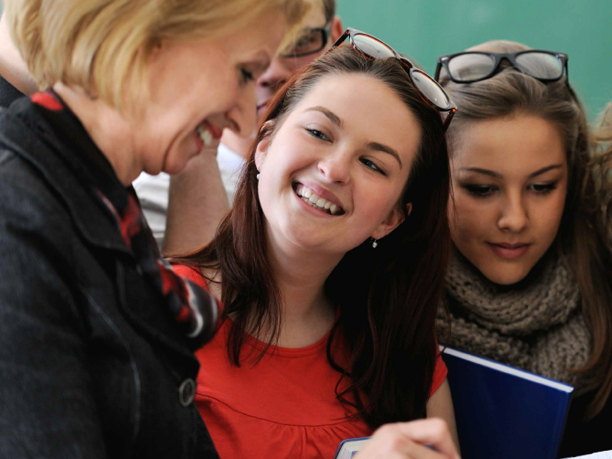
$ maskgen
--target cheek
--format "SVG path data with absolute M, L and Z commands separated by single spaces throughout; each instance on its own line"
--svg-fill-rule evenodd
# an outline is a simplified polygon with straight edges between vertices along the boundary
M 546 240 L 549 246 L 554 240 L 558 232 L 563 214 L 565 202 L 565 190 L 559 190 L 560 192 L 551 199 L 546 207 L 539 210 L 541 224 L 539 225 L 540 229 L 541 237 Z
M 460 191 L 455 194 L 455 198 L 449 202 L 449 221 L 451 229 L 451 236 L 454 242 L 459 248 L 464 245 L 469 244 L 472 240 L 477 241 L 487 232 L 487 228 L 490 226 L 489 217 L 491 210 L 481 203 L 467 196 Z

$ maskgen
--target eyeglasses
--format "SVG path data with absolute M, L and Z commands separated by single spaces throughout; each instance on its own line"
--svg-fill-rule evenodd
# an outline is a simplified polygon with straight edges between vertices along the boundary
M 318 53 L 326 47 L 331 31 L 331 23 L 327 23 L 324 27 L 309 28 L 303 29 L 296 40 L 279 54 L 280 57 L 289 58 L 294 58 L 306 56 Z
M 372 60 L 393 57 L 399 60 L 402 64 L 410 80 L 419 93 L 422 99 L 431 106 L 441 112 L 446 113 L 446 117 L 443 120 L 443 129 L 446 130 L 455 113 L 457 108 L 443 88 L 432 78 L 423 71 L 414 67 L 411 61 L 397 53 L 394 49 L 380 40 L 373 36 L 352 28 L 348 28 L 330 48 L 330 51 L 341 45 L 348 37 L 354 50 L 363 56 Z
M 456 83 L 472 83 L 489 78 L 495 74 L 502 61 L 506 60 L 518 71 L 544 82 L 550 82 L 560 80 L 564 73 L 568 76 L 568 56 L 564 53 L 542 50 L 527 50 L 511 53 L 492 53 L 473 51 L 469 51 L 446 55 L 439 57 L 434 78 L 439 81 L 441 68 L 443 67 L 451 80 Z

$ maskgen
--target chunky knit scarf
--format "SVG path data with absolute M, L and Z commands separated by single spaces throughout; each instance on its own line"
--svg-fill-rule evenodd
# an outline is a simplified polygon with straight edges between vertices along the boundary
M 583 373 L 577 374 L 566 370 L 580 368 L 588 360 L 591 348 L 591 337 L 582 314 L 578 286 L 561 262 L 549 255 L 530 273 L 529 278 L 512 287 L 500 286 L 489 281 L 472 265 L 457 253 L 452 260 L 446 280 L 446 288 L 448 304 L 451 314 L 451 339 L 447 340 L 448 322 L 443 307 L 439 308 L 437 322 L 439 342 L 482 356 L 573 385 L 577 395 L 591 382 L 590 376 Z

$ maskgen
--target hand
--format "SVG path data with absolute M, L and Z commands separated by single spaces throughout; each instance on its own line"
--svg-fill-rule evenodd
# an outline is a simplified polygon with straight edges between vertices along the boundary
M 434 418 L 420 420 L 403 423 L 388 424 L 380 427 L 366 444 L 364 449 L 357 454 L 354 459 L 375 459 L 379 458 L 408 459 L 461 459 L 453 441 L 445 420 Z M 432 449 L 425 445 L 431 445 Z

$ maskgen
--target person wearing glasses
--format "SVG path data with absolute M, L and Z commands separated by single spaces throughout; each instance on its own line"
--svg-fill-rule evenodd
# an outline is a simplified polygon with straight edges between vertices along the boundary
M 368 436 L 384 424 L 433 417 L 442 418 L 416 424 L 414 435 L 390 425 L 377 434 L 362 457 L 385 457 L 396 447 L 403 457 L 458 457 L 449 432 L 455 432 L 450 392 L 435 337 L 435 317 L 451 245 L 446 211 L 449 194 L 449 174 L 445 130 L 456 108 L 436 82 L 375 37 L 349 28 L 329 51 L 290 79 L 271 102 L 251 150 L 233 207 L 211 243 L 188 256 L 172 258 L 176 271 L 209 288 L 223 304 L 221 329 L 212 343 L 197 355 L 204 364 L 198 378 L 196 403 L 222 457 L 293 457 L 308 458 L 333 457 L 342 439 Z M 422 429 L 436 431 L 435 452 L 423 446 L 429 442 Z
M 568 80 L 568 57 L 564 53 L 532 49 L 514 42 L 495 41 L 482 44 L 463 52 L 440 57 L 435 76 L 457 104 L 458 111 L 449 130 L 452 184 L 454 203 L 449 207 L 454 253 L 446 280 L 446 297 L 452 320 L 450 341 L 447 341 L 446 315 L 440 310 L 438 337 L 443 343 L 551 378 L 571 384 L 575 389 L 560 455 L 566 457 L 612 448 L 612 436 L 599 434 L 612 425 L 610 394 L 612 387 L 612 249 L 606 237 L 607 229 L 602 222 L 601 209 L 610 207 L 609 197 L 598 191 L 612 177 L 593 168 L 586 117 L 583 108 Z
M 199 362 L 192 353 L 213 336 L 219 311 L 213 297 L 204 289 L 175 274 L 156 249 L 130 182 L 142 171 L 176 173 L 210 141 L 211 133 L 223 127 L 250 132 L 254 126 L 254 83 L 275 54 L 288 30 L 301 20 L 309 4 L 294 0 L 226 0 L 222 2 L 158 0 L 66 0 L 59 2 L 12 0 L 3 3 L 6 24 L 32 79 L 42 91 L 16 100 L 0 112 L 0 456 L 14 458 L 219 458 L 208 432 L 193 402 Z
M 158 243 L 167 253 L 178 253 L 199 247 L 212 239 L 219 223 L 233 202 L 240 174 L 254 137 L 254 132 L 238 134 L 230 129 L 225 129 L 219 145 L 218 139 L 208 149 L 181 174 L 172 180 L 173 184 L 170 192 L 170 177 L 166 174 L 153 175 L 143 174 L 135 181 L 134 186 L 143 206 L 144 211 Z M 255 93 L 258 119 L 264 113 L 270 100 L 292 72 L 310 63 L 332 44 L 343 32 L 341 20 L 336 14 L 336 0 L 313 0 L 312 7 L 302 21 L 300 31 L 292 42 L 275 56 L 267 70 L 257 79 Z

